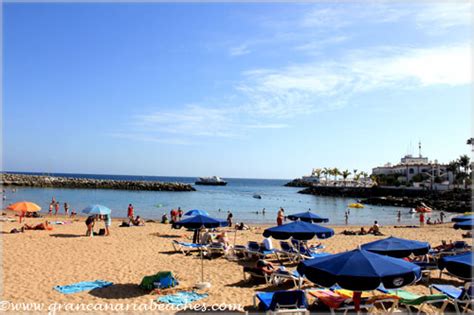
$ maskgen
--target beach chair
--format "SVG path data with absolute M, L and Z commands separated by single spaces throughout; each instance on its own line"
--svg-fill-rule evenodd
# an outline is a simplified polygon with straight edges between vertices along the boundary
M 289 242 L 285 241 L 280 241 L 280 248 L 282 249 L 276 250 L 276 255 L 278 256 L 278 260 L 282 261 L 281 260 L 281 257 L 286 258 L 291 262 L 296 262 L 298 258 L 298 252 Z
M 261 270 L 257 268 L 249 267 L 243 267 L 243 277 L 245 281 L 247 281 L 253 279 L 264 281 L 267 285 L 272 284 L 272 279 L 273 281 L 272 275 L 267 274 L 265 273 Z M 249 278 L 247 278 L 247 275 L 249 275 Z
M 430 285 L 430 293 L 433 294 L 433 290 L 440 292 L 448 297 L 449 301 L 453 304 L 457 314 L 466 313 L 471 309 L 471 311 L 473 310 L 474 300 L 474 288 L 472 282 L 468 282 L 462 287 L 456 287 L 452 285 L 446 285 L 436 284 Z
M 291 271 L 283 270 L 279 269 L 274 272 L 271 276 L 271 283 L 277 286 L 283 282 L 288 280 L 293 281 L 295 287 L 301 288 L 302 285 L 305 279 L 303 276 L 301 276 L 297 270 Z
M 443 314 L 445 309 L 449 303 L 448 297 L 444 294 L 440 294 L 420 295 L 404 290 L 400 289 L 392 290 L 394 289 L 388 290 L 382 286 L 378 288 L 380 292 L 398 297 L 399 299 L 398 304 L 406 308 L 409 314 L 412 314 L 412 308 L 418 309 L 417 314 L 419 314 L 424 310 L 425 306 L 430 305 L 437 303 L 443 303 L 441 308 L 437 309 L 436 313 Z M 430 313 L 428 311 L 424 313 Z
M 316 304 L 322 304 L 329 308 L 331 314 L 336 314 L 336 311 L 341 311 L 346 315 L 350 310 L 352 314 L 355 310 L 355 306 L 352 299 L 341 295 L 328 289 L 315 289 L 313 290 L 307 290 L 308 294 L 316 299 Z M 364 309 L 368 311 L 374 308 L 374 303 L 369 303 L 364 299 L 362 299 L 359 307 L 361 311 Z
M 225 249 L 224 244 L 220 243 L 210 243 L 212 244 L 208 244 L 205 248 L 206 256 L 210 258 L 211 258 L 217 255 L 220 256 L 225 254 L 226 253 Z
M 181 242 L 173 239 L 172 243 L 173 247 L 176 252 L 181 252 L 185 255 L 190 255 L 192 250 L 204 250 L 207 246 L 203 244 L 190 243 L 186 242 Z
M 372 306 L 368 308 L 368 312 L 374 311 L 378 308 L 382 309 L 384 314 L 390 314 L 394 312 L 398 308 L 398 304 L 399 298 L 393 295 L 385 293 L 381 294 L 376 294 L 373 292 L 362 292 L 361 297 L 362 301 L 366 306 Z M 344 289 L 335 286 L 330 289 L 339 295 L 348 299 L 352 299 L 354 292 L 350 290 Z
M 260 258 L 264 259 L 270 257 L 268 256 L 276 255 L 276 251 L 275 249 L 269 250 L 262 249 L 259 243 L 253 241 L 249 241 L 248 243 L 246 252 L 249 257 L 254 256 L 254 255 L 259 257 Z
M 254 307 L 257 308 L 257 299 L 258 301 L 258 310 L 265 311 L 267 315 L 274 314 L 283 314 L 287 313 L 296 314 L 309 314 L 307 301 L 306 296 L 304 291 L 300 290 L 293 290 L 291 291 L 260 292 L 258 292 L 254 295 L 253 300 Z

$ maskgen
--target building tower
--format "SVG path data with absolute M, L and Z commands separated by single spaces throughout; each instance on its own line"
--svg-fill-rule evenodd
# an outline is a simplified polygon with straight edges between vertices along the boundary
M 422 156 L 421 151 L 421 142 L 420 140 L 418 144 L 419 146 L 418 145 L 419 153 L 419 158 L 423 157 Z

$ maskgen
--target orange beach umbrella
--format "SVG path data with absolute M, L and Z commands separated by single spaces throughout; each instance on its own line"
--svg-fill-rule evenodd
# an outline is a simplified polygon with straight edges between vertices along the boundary
M 36 212 L 41 210 L 41 207 L 34 203 L 26 201 L 20 201 L 22 202 L 17 202 L 8 206 L 7 209 L 20 212 Z

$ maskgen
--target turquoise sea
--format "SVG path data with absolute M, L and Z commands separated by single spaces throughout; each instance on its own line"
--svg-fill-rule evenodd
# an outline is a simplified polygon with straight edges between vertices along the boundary
M 196 192 L 162 192 L 86 189 L 26 188 L 17 188 L 15 193 L 10 187 L 6 188 L 4 206 L 17 201 L 26 200 L 35 202 L 42 207 L 41 213 L 47 213 L 49 204 L 53 196 L 61 203 L 60 213 L 64 212 L 63 203 L 68 202 L 71 208 L 78 212 L 89 204 L 99 203 L 112 208 L 112 217 L 126 217 L 128 203 L 132 203 L 136 213 L 142 217 L 156 219 L 161 218 L 162 214 L 178 206 L 185 210 L 196 209 L 202 209 L 208 211 L 211 216 L 225 219 L 228 211 L 232 211 L 235 222 L 256 223 L 264 223 L 271 224 L 276 222 L 276 215 L 279 207 L 284 207 L 286 215 L 309 210 L 330 219 L 329 224 L 345 225 L 344 215 L 348 204 L 357 201 L 353 198 L 323 197 L 301 194 L 297 193 L 302 188 L 285 187 L 284 184 L 290 180 L 224 178 L 229 183 L 225 186 L 195 186 Z M 348 223 L 355 225 L 368 225 L 377 220 L 382 224 L 392 224 L 409 225 L 418 223 L 417 215 L 409 214 L 409 209 L 396 207 L 383 207 L 367 205 L 364 209 L 350 209 L 350 213 Z M 105 179 L 142 180 L 189 183 L 194 184 L 195 177 L 171 177 L 69 174 L 50 174 L 48 175 Z M 397 223 L 397 213 L 400 209 L 402 213 L 401 221 Z M 434 218 L 439 218 L 439 213 L 434 212 L 430 215 Z M 261 195 L 262 199 L 253 198 L 254 193 Z M 261 214 L 263 208 L 267 209 L 265 215 Z

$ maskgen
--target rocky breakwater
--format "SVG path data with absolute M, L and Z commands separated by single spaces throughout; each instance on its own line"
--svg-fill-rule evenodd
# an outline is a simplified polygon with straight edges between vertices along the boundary
M 452 212 L 468 212 L 472 211 L 472 191 L 469 189 L 457 189 L 446 191 L 420 190 L 414 189 L 383 187 L 373 187 L 369 188 L 361 187 L 340 187 L 318 186 L 312 186 L 298 192 L 301 193 L 322 196 L 333 196 L 340 197 L 361 198 L 360 203 L 384 206 L 395 206 L 415 208 L 422 202 L 434 209 Z
M 129 190 L 158 191 L 196 191 L 190 184 L 176 183 L 171 183 L 152 181 L 137 181 L 117 180 L 95 179 L 63 177 L 36 175 L 12 174 L 1 174 L 1 182 L 3 186 L 35 187 L 46 188 L 72 188 L 95 189 L 106 189 Z
M 295 179 L 290 182 L 287 183 L 283 186 L 292 187 L 311 187 L 313 184 L 309 182 L 305 181 L 304 181 L 301 179 Z

